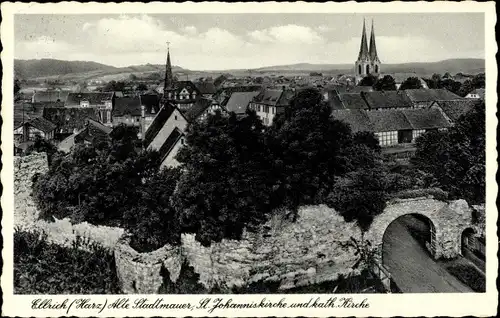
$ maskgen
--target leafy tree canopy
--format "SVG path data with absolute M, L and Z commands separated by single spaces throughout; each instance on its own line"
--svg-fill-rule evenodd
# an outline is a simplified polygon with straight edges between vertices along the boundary
M 377 79 L 376 77 L 370 74 L 369 74 L 360 81 L 358 85 L 361 86 L 372 86 L 376 83 Z
M 482 203 L 485 199 L 485 109 L 484 102 L 478 104 L 469 112 L 461 117 L 449 131 L 439 132 L 429 132 L 418 138 L 416 143 L 417 149 L 413 162 L 421 169 L 433 173 L 443 188 L 449 192 L 453 197 L 466 199 L 473 203 Z
M 409 77 L 402 83 L 399 89 L 401 90 L 410 89 L 417 89 L 422 88 L 422 85 L 420 79 L 416 77 Z
M 377 91 L 387 91 L 396 90 L 396 85 L 395 81 L 393 77 L 389 75 L 386 75 L 382 78 L 377 80 L 373 86 L 373 88 Z

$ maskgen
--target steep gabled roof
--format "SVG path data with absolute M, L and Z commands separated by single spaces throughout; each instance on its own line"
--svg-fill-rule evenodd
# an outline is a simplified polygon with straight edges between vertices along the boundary
M 387 108 L 412 108 L 412 103 L 406 94 L 402 91 L 374 91 L 372 92 L 363 92 L 361 93 L 363 97 L 368 105 L 370 109 Z
M 25 123 L 37 129 L 46 133 L 49 133 L 56 129 L 56 125 L 53 123 L 42 117 L 35 117 L 25 121 Z M 23 123 L 19 124 L 22 125 Z M 16 127 L 17 128 L 20 126 Z
M 382 132 L 404 130 L 412 130 L 413 128 L 408 120 L 401 110 L 382 110 L 378 111 L 368 111 L 366 112 L 375 132 Z
M 438 109 L 402 109 L 401 112 L 405 115 L 407 119 L 410 123 L 413 129 L 417 130 L 428 129 L 448 128 L 450 125 L 446 119 Z
M 212 105 L 212 100 L 211 100 L 204 98 L 200 98 L 195 102 L 193 106 L 183 113 L 188 122 L 192 122 L 196 120 L 200 116 Z
M 368 116 L 366 111 L 361 109 L 346 109 L 342 110 L 336 110 L 332 111 L 332 116 L 333 118 L 344 122 L 348 124 L 353 132 L 366 131 L 373 131 L 373 126 Z
M 482 102 L 474 99 L 461 99 L 463 100 L 443 101 L 437 101 L 431 105 L 436 105 L 441 108 L 441 109 L 452 122 L 455 122 L 461 116 L 465 114 L 469 111 L 473 109 L 476 104 Z
M 445 89 L 426 89 L 420 88 L 422 89 L 410 89 L 404 90 L 404 92 L 412 102 L 429 102 L 441 100 L 459 100 L 463 98 Z
M 163 107 L 162 107 L 153 120 L 153 121 L 146 131 L 144 138 L 144 143 L 146 147 L 150 144 L 161 129 L 175 110 L 175 105 L 167 104 Z
M 209 81 L 205 81 L 201 82 L 195 82 L 195 85 L 198 89 L 201 94 L 213 94 L 216 92 L 216 88 L 213 82 Z
M 85 127 L 88 118 L 98 120 L 98 114 L 94 108 L 44 108 L 43 113 L 43 117 L 53 123 L 57 126 L 58 132 L 65 133 L 73 133 L 74 129 L 78 129 L 79 130 Z
M 36 91 L 33 96 L 33 101 L 36 102 L 65 102 L 66 99 L 70 92 L 66 91 Z
M 184 134 L 176 127 L 167 138 L 163 144 L 158 151 L 162 162 L 164 160 L 172 150 L 180 138 L 182 138 Z
M 139 97 L 123 97 L 115 99 L 115 105 L 113 111 L 112 110 L 113 116 L 117 117 L 129 115 L 132 116 L 141 116 L 141 101 Z
M 340 94 L 339 96 L 342 103 L 346 109 L 368 109 L 368 105 L 367 104 L 361 95 L 362 94 L 356 93 L 346 93 L 344 94 Z
M 259 91 L 253 91 L 249 92 L 233 92 L 225 104 L 225 107 L 228 112 L 233 112 L 237 114 L 244 114 L 246 111 L 249 104 L 253 99 L 255 97 L 259 94 Z
M 255 98 L 254 96 L 253 102 L 269 106 L 288 106 L 295 93 L 289 90 L 275 89 L 263 89 Z

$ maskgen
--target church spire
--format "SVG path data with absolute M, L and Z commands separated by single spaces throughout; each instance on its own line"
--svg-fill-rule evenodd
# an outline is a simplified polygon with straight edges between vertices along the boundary
M 369 58 L 369 53 L 368 49 L 366 33 L 365 20 L 363 22 L 363 28 L 361 42 L 360 50 L 358 58 L 358 61 L 364 60 L 368 60 Z
M 373 20 L 372 18 L 372 23 L 370 41 L 369 54 L 371 62 L 378 62 L 379 60 L 377 53 L 375 37 L 374 26 Z
M 166 96 L 168 90 L 172 88 L 173 82 L 173 78 L 171 62 L 170 58 L 169 47 L 170 42 L 167 42 L 167 56 L 165 73 L 164 88 L 164 95 Z

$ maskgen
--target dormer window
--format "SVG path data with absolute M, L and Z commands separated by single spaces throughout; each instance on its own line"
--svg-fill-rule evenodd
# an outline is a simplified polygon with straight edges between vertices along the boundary
M 83 101 L 83 99 L 80 103 L 80 106 L 84 108 L 86 108 L 90 107 L 90 105 L 89 101 Z
M 154 108 L 151 108 L 151 114 L 155 114 L 155 112 Z

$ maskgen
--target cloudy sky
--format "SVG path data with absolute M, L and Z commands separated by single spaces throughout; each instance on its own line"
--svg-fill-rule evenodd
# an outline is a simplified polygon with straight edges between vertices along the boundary
M 325 63 L 334 64 L 353 63 L 357 57 L 362 29 L 363 18 L 366 18 L 368 34 L 372 18 L 374 22 L 379 56 L 383 63 L 395 63 L 437 61 L 452 58 L 484 58 L 484 16 L 480 13 L 427 13 L 423 14 L 220 14 L 203 15 L 197 14 L 81 15 L 15 15 L 15 58 L 22 59 L 52 58 L 66 60 L 88 60 L 115 66 L 126 66 L 150 63 L 163 64 L 165 59 L 166 41 L 170 42 L 172 63 L 188 69 L 201 70 L 243 69 L 295 63 Z

